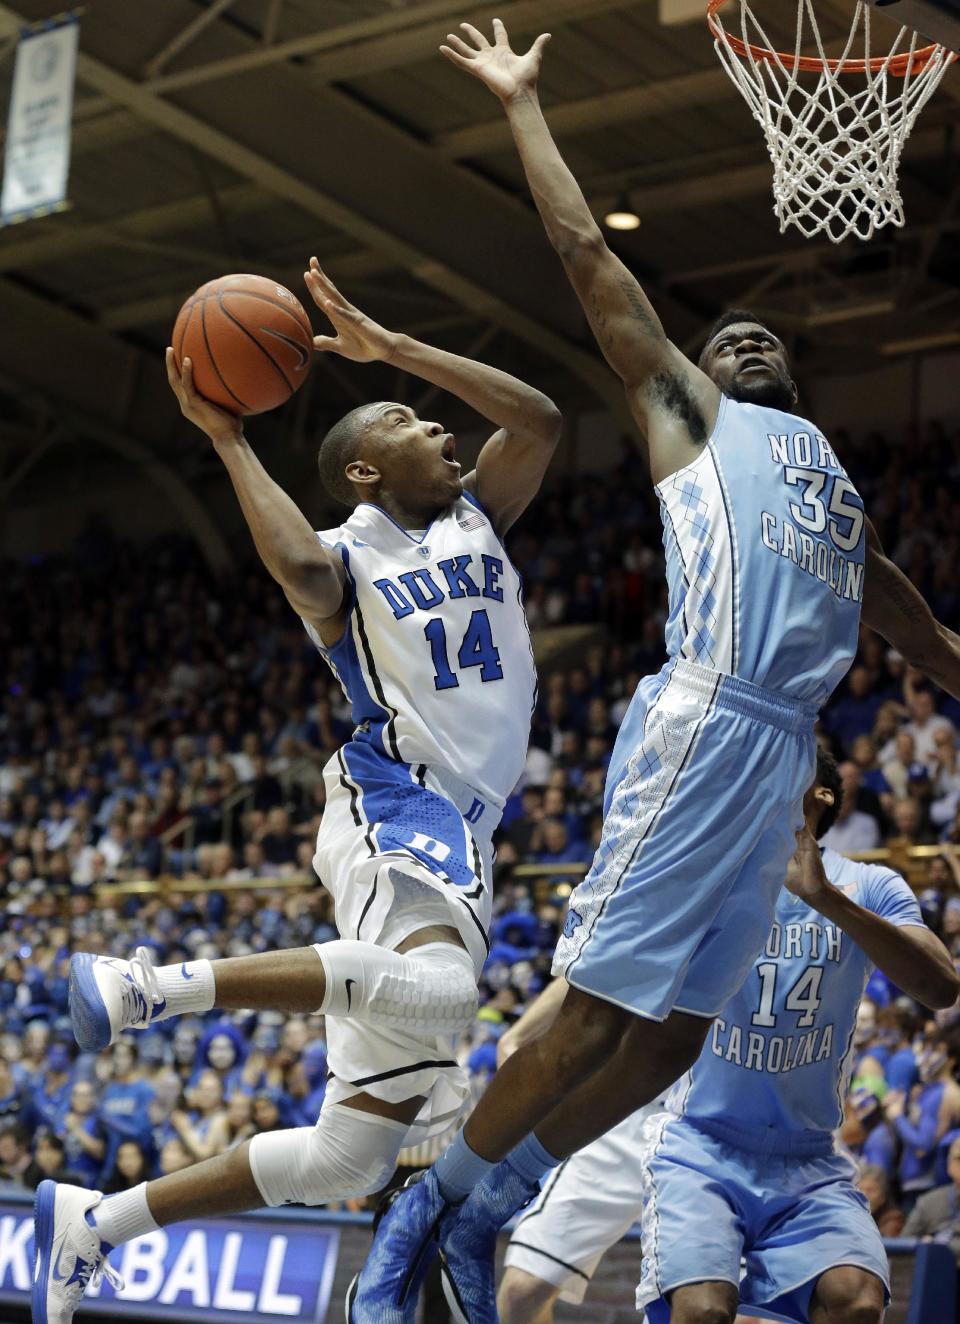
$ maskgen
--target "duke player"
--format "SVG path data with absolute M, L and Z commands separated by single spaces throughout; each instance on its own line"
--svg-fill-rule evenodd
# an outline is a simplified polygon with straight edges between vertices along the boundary
M 833 758 L 819 753 L 816 781 L 803 801 L 806 827 L 779 897 L 770 936 L 741 989 L 721 1012 L 696 1063 L 667 1097 L 666 1114 L 648 1120 L 636 1113 L 559 1168 L 512 1234 L 499 1301 L 502 1324 L 549 1324 L 556 1295 L 579 1302 L 600 1257 L 643 1212 L 643 1275 L 636 1299 L 652 1324 L 729 1324 L 738 1313 L 808 1324 L 879 1324 L 888 1290 L 886 1255 L 870 1210 L 853 1186 L 854 1164 L 834 1146 L 850 1072 L 855 1018 L 864 986 L 874 964 L 925 1007 L 952 1006 L 960 986 L 947 949 L 925 926 L 913 892 L 896 872 L 815 849 L 843 803 L 843 786 Z M 537 1005 L 530 1026 L 517 1026 L 517 1044 L 537 1035 L 555 1015 L 566 986 L 557 979 Z
M 315 1204 L 380 1190 L 393 1171 L 399 1148 L 451 1125 L 469 1089 L 451 1041 L 476 1013 L 476 979 L 486 957 L 491 895 L 491 836 L 524 763 L 536 681 L 518 577 L 500 540 L 537 491 L 560 434 L 559 412 L 545 396 L 502 372 L 385 331 L 344 300 L 313 260 L 306 284 L 339 335 L 315 339 L 317 347 L 359 361 L 381 360 L 457 395 L 497 426 L 471 474 L 461 478 L 452 435 L 395 401 L 357 408 L 332 428 L 320 448 L 320 470 L 330 492 L 354 508 L 341 527 L 316 535 L 289 496 L 271 481 L 243 437 L 241 421 L 211 406 L 193 391 L 189 360 L 179 377 L 168 349 L 168 378 L 186 417 L 207 433 L 227 468 L 260 555 L 350 698 L 357 730 L 326 768 L 327 800 L 314 863 L 333 899 L 341 939 L 311 948 L 153 969 L 143 950 L 130 962 L 79 953 L 71 965 L 71 1013 L 78 1042 L 87 1050 L 101 1049 L 123 1032 L 182 1012 L 249 1008 L 325 1014 L 331 1078 L 317 1127 L 267 1133 L 221 1156 L 113 1197 L 50 1182 L 40 1185 L 36 1213 L 37 1274 L 33 1302 L 35 1324 L 66 1324 L 110 1248 L 170 1222 L 292 1202 Z
M 608 772 L 603 836 L 590 872 L 573 895 L 554 967 L 572 986 L 551 1031 L 510 1058 L 434 1171 L 401 1193 L 383 1218 L 357 1293 L 355 1321 L 409 1320 L 411 1264 L 422 1270 L 439 1235 L 447 1290 L 458 1318 L 494 1320 L 493 1252 L 496 1228 L 531 1194 L 544 1172 L 656 1096 L 695 1061 L 714 1017 L 743 982 L 769 932 L 775 901 L 802 822 L 802 798 L 814 772 L 813 721 L 855 655 L 862 606 L 865 621 L 952 693 L 960 696 L 960 639 L 937 624 L 919 594 L 885 556 L 864 515 L 863 504 L 824 435 L 795 411 L 797 395 L 781 341 L 747 312 L 728 313 L 713 329 L 696 366 L 673 346 L 635 278 L 607 247 L 581 191 L 556 150 L 537 102 L 536 86 L 545 35 L 522 57 L 512 52 L 502 22 L 494 21 L 495 44 L 469 25 L 443 49 L 450 59 L 488 85 L 503 102 L 536 204 L 607 360 L 623 380 L 631 410 L 646 441 L 663 520 L 670 599 L 665 670 L 642 682 L 625 717 Z

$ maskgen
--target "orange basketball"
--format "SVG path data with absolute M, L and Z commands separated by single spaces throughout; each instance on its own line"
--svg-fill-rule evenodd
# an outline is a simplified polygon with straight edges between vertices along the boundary
M 312 329 L 302 304 L 289 290 L 266 277 L 252 274 L 231 274 L 205 283 L 182 305 L 173 330 L 172 344 L 178 369 L 186 356 L 192 360 L 194 386 L 206 399 L 237 415 L 259 414 L 285 403 L 306 380 L 313 358 Z

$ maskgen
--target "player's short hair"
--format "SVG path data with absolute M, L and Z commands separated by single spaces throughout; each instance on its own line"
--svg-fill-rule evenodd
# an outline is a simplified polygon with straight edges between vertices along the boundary
M 318 464 L 321 480 L 328 493 L 343 504 L 353 507 L 358 503 L 353 487 L 345 474 L 345 469 L 357 456 L 359 443 L 375 414 L 383 406 L 381 402 L 354 407 L 331 427 L 322 440 L 318 455 Z
M 816 830 L 816 836 L 819 841 L 834 824 L 842 808 L 844 797 L 844 789 L 837 762 L 832 753 L 818 746 L 815 784 L 826 788 L 832 791 L 834 798 L 833 804 L 823 806 Z
M 723 313 L 715 322 L 707 333 L 700 355 L 700 361 L 702 362 L 707 347 L 718 334 L 727 327 L 731 325 L 748 323 L 763 326 L 767 325 L 764 321 L 749 310 L 741 309 L 730 309 Z

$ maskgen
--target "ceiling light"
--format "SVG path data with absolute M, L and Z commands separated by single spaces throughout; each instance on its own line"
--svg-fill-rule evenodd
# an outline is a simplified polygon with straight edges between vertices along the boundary
M 612 209 L 604 215 L 604 224 L 610 228 L 621 231 L 631 231 L 637 229 L 641 223 L 639 215 L 632 209 L 626 196 L 622 195 L 616 202 Z

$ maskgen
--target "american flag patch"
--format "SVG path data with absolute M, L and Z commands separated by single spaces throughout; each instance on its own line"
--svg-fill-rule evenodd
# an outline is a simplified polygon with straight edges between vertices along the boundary
M 486 525 L 487 521 L 481 514 L 475 513 L 457 521 L 460 528 L 467 532 L 473 531 Z

